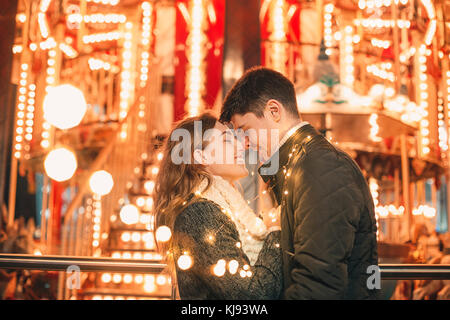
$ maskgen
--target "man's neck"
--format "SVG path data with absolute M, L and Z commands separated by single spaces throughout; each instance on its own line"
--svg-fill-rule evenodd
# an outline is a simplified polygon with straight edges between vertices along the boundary
M 287 125 L 286 125 L 284 130 L 279 133 L 281 133 L 279 136 L 279 144 L 278 148 L 281 147 L 288 138 L 299 128 L 301 124 L 304 124 L 304 120 L 303 122 L 302 119 L 298 119 L 291 122 Z

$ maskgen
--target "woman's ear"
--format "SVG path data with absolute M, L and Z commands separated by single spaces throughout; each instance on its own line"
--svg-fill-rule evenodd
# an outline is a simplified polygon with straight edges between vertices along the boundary
M 194 150 L 193 155 L 194 160 L 194 164 L 204 164 L 204 158 L 203 151 L 199 149 L 195 149 L 197 150 Z

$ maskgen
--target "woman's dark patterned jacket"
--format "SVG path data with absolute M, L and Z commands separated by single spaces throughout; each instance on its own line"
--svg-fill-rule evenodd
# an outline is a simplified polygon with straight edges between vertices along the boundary
M 223 213 L 218 205 L 211 201 L 205 199 L 201 199 L 189 205 L 179 214 L 175 221 L 173 239 L 174 256 L 180 299 L 221 299 L 225 300 L 244 299 L 278 299 L 281 294 L 282 284 L 281 251 L 279 247 L 280 231 L 271 232 L 266 238 L 262 249 L 254 266 L 250 266 L 251 276 L 242 278 L 240 272 L 245 264 L 249 265 L 249 259 L 237 243 L 241 241 L 235 225 L 227 215 Z M 193 266 L 186 270 L 180 269 L 177 263 L 178 259 L 186 250 L 193 259 Z M 219 276 L 213 274 L 213 268 L 221 258 L 227 262 L 225 275 Z M 229 272 L 228 263 L 231 259 L 238 261 L 239 267 L 235 275 Z

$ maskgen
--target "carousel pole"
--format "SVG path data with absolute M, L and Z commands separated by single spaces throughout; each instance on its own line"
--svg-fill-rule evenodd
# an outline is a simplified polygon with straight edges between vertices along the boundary
M 408 157 L 407 148 L 406 134 L 401 134 L 401 157 L 402 175 L 403 197 L 405 212 L 407 219 L 407 224 L 409 239 L 411 239 L 412 213 L 411 211 L 410 198 L 410 192 L 409 169 L 409 161 Z
M 450 125 L 449 121 L 450 121 L 448 114 L 449 110 L 448 99 L 444 93 L 443 96 L 443 102 L 444 109 L 443 107 L 444 119 L 445 125 L 448 138 L 447 139 L 447 143 L 449 147 L 447 150 L 447 160 L 446 158 L 447 163 L 445 164 L 446 168 L 446 173 L 445 175 L 446 179 L 447 195 L 446 193 L 447 199 L 447 231 L 450 231 Z M 447 79 L 450 79 L 450 77 L 447 77 L 447 73 L 449 72 L 449 60 L 447 56 L 442 59 L 442 89 L 450 87 L 447 83 Z

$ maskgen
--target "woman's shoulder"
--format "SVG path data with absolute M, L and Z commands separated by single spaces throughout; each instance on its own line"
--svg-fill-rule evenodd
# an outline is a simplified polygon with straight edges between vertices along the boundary
M 180 228 L 187 227 L 196 227 L 209 225 L 214 223 L 214 221 L 222 220 L 226 217 L 222 212 L 220 207 L 215 202 L 202 198 L 200 198 L 195 200 L 186 206 L 180 213 L 177 217 L 175 221 L 175 229 Z

